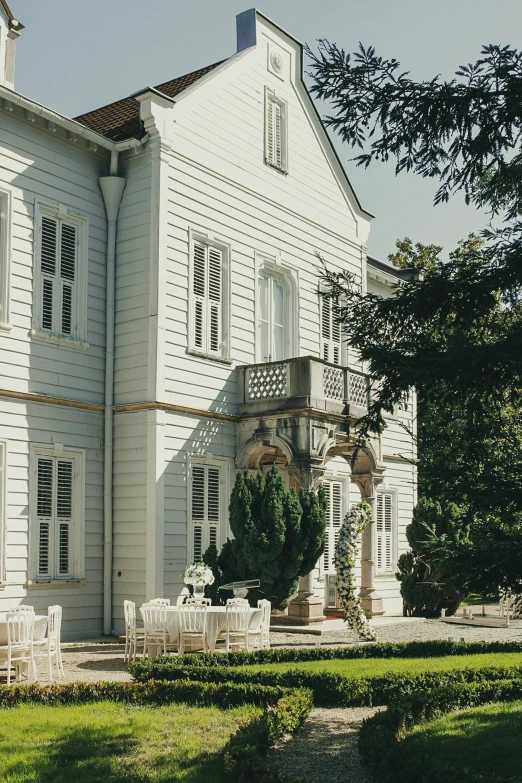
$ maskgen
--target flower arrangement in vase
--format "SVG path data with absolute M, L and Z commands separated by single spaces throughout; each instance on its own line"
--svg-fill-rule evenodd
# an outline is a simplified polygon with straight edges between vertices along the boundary
M 185 584 L 194 586 L 193 587 L 194 598 L 203 598 L 206 585 L 210 585 L 214 583 L 214 576 L 212 571 L 208 566 L 201 562 L 200 562 L 189 565 L 185 571 L 184 578 Z

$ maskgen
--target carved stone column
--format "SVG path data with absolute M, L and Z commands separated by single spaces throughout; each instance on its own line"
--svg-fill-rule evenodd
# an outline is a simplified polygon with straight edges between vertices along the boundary
M 375 491 L 377 484 L 382 481 L 382 475 L 369 473 L 370 474 L 352 474 L 351 480 L 359 487 L 361 494 L 361 499 L 369 504 L 372 510 L 371 519 L 364 532 L 362 538 L 361 565 L 361 587 L 360 594 L 362 606 L 368 618 L 384 614 L 383 599 L 375 590 L 375 560 L 376 508 L 376 495 Z

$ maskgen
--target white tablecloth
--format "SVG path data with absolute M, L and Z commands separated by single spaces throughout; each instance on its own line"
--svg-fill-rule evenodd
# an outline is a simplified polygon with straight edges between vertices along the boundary
M 36 614 L 35 618 L 34 637 L 34 641 L 41 641 L 45 638 L 45 634 L 47 626 L 47 615 L 41 616 Z M 8 641 L 7 632 L 7 620 L 6 613 L 0 613 L 0 646 L 7 645 Z
M 210 652 L 214 652 L 217 638 L 226 628 L 226 611 L 225 607 L 219 606 L 209 606 L 207 609 L 207 639 Z M 166 607 L 167 613 L 167 628 L 171 642 L 177 643 L 179 632 L 179 607 L 175 606 Z M 249 629 L 256 629 L 261 626 L 262 614 L 262 609 L 251 608 L 250 612 Z

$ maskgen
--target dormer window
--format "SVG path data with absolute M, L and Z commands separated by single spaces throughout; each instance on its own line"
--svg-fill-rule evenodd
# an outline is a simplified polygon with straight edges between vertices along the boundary
M 284 173 L 288 171 L 287 138 L 287 104 L 275 95 L 275 93 L 267 88 L 265 96 L 265 160 L 266 164 Z

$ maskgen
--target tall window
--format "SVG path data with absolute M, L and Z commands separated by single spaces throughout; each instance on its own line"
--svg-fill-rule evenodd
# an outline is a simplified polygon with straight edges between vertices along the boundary
M 196 240 L 192 244 L 191 295 L 189 341 L 189 349 L 200 354 L 222 358 L 227 358 L 226 309 L 227 296 L 226 289 L 226 265 L 227 257 L 225 247 Z
M 33 479 L 36 485 L 34 514 L 32 518 L 34 551 L 32 559 L 33 563 L 33 577 L 37 579 L 52 580 L 78 578 L 81 574 L 80 556 L 83 549 L 82 542 L 83 533 L 81 501 L 81 455 L 64 453 L 57 457 L 48 450 L 43 449 L 35 451 L 33 463 Z
M 343 482 L 332 480 L 324 480 L 323 485 L 325 490 L 327 503 L 326 516 L 327 524 L 325 542 L 325 546 L 323 556 L 323 565 L 325 573 L 334 572 L 335 570 L 334 564 L 335 550 L 341 528 L 343 515 Z
M 377 574 L 390 574 L 394 572 L 394 546 L 395 522 L 395 512 L 394 493 L 383 491 L 377 493 L 376 503 L 375 570 Z
M 222 469 L 218 466 L 202 464 L 192 464 L 190 484 L 191 554 L 193 562 L 200 561 L 207 548 L 212 544 L 219 548 L 221 543 L 220 538 L 220 530 L 222 518 L 221 473 Z
M 336 305 L 333 299 L 320 296 L 321 330 L 322 358 L 330 363 L 337 364 L 341 364 L 341 327 L 336 312 Z
M 10 196 L 9 192 L 0 190 L 0 326 L 8 326 L 10 318 L 9 308 L 10 300 L 10 243 L 11 221 Z
M 87 262 L 82 257 L 82 246 L 85 241 L 83 221 L 76 220 L 51 209 L 38 209 L 37 218 L 37 239 L 35 301 L 35 330 L 42 334 L 77 340 L 83 339 L 85 334 L 84 311 L 86 276 L 82 264 Z
M 287 104 L 283 101 L 275 96 L 273 92 L 267 89 L 265 97 L 265 161 L 268 165 L 285 173 L 288 169 L 287 140 Z
M 259 275 L 259 319 L 258 323 L 260 360 L 264 362 L 278 361 L 286 358 L 287 330 L 286 326 L 287 320 L 286 287 L 282 278 L 264 271 Z

